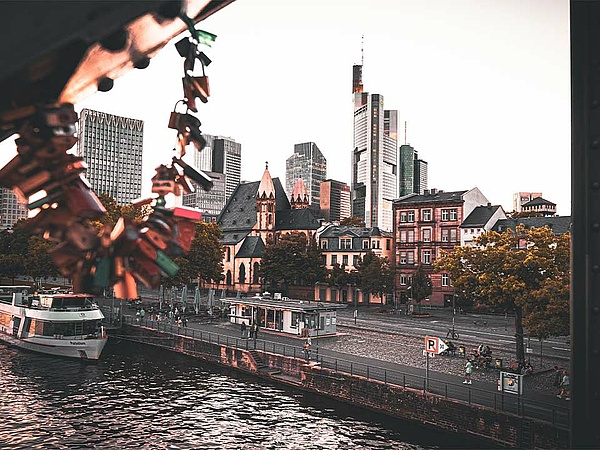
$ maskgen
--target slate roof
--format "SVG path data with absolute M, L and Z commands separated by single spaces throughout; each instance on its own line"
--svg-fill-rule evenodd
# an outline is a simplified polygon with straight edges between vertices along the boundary
M 518 224 L 523 223 L 528 228 L 536 227 L 537 228 L 547 225 L 551 228 L 556 235 L 560 235 L 570 231 L 571 221 L 571 216 L 555 216 L 551 217 L 534 217 L 511 219 L 502 219 L 497 221 L 492 230 L 499 232 L 504 232 L 509 228 L 514 230 Z
M 257 258 L 261 258 L 263 254 L 266 247 L 261 237 L 259 236 L 248 236 L 244 241 L 242 245 L 235 256 L 237 258 L 248 258 L 252 257 Z
M 438 191 L 434 194 L 425 195 L 417 194 L 410 194 L 401 198 L 394 200 L 394 204 L 407 204 L 429 202 L 436 202 L 455 201 L 462 200 L 463 195 L 469 191 L 467 189 L 462 191 L 456 191 L 452 192 Z
M 320 238 L 324 238 L 344 236 L 345 235 L 357 237 L 367 237 L 376 236 L 393 237 L 393 233 L 381 230 L 377 227 L 368 228 L 364 227 L 346 226 L 332 225 L 325 230 L 321 233 Z
M 222 237 L 220 241 L 222 245 L 235 245 L 241 241 L 249 234 L 251 230 L 232 230 L 234 231 L 223 232 Z
M 546 200 L 541 197 L 537 197 L 522 205 L 522 207 L 529 206 L 545 205 L 549 205 L 556 206 L 556 204 L 547 200 Z
M 498 210 L 502 206 L 498 205 L 493 205 L 489 206 L 477 206 L 462 223 L 459 228 L 479 228 L 483 227 L 488 223 L 491 218 Z
M 275 220 L 275 230 L 316 230 L 320 227 L 321 223 L 315 216 L 312 210 L 304 208 L 300 209 L 277 210 Z
M 241 183 L 238 185 L 217 219 L 217 222 L 224 234 L 229 230 L 250 231 L 256 223 L 256 197 L 260 183 L 260 181 L 255 182 Z M 273 184 L 275 189 L 276 201 L 276 211 L 286 209 L 290 209 L 290 205 L 279 178 L 273 178 Z

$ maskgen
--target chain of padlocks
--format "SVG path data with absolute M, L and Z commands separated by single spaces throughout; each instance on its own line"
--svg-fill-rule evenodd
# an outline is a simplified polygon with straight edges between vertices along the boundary
M 195 209 L 183 207 L 166 208 L 165 196 L 169 194 L 179 195 L 193 192 L 192 180 L 205 190 L 212 188 L 211 178 L 187 164 L 182 158 L 188 145 L 192 143 L 198 152 L 206 146 L 200 130 L 200 121 L 187 111 L 197 112 L 196 98 L 205 104 L 210 94 L 205 68 L 211 61 L 199 48 L 193 36 L 177 42 L 176 47 L 181 56 L 185 58 L 183 82 L 185 113 L 172 112 L 168 127 L 177 130 L 176 154 L 170 163 L 156 168 L 156 174 L 152 179 L 152 197 L 135 202 L 136 206 L 149 205 L 153 210 L 144 221 L 138 222 L 121 217 L 115 225 L 104 225 L 98 233 L 91 222 L 101 218 L 106 211 L 84 176 L 86 165 L 83 158 L 66 152 L 78 141 L 76 133 L 77 115 L 72 104 L 40 105 L 18 109 L 5 114 L 0 120 L 18 123 L 17 155 L 0 171 L 0 184 L 13 190 L 21 202 L 27 203 L 32 229 L 46 239 L 58 243 L 49 253 L 62 275 L 72 279 L 74 293 L 99 293 L 112 284 L 116 298 L 137 298 L 137 281 L 149 287 L 158 287 L 162 276 L 174 277 L 179 268 L 172 258 L 189 252 L 201 213 Z M 196 59 L 202 64 L 202 76 L 192 76 Z

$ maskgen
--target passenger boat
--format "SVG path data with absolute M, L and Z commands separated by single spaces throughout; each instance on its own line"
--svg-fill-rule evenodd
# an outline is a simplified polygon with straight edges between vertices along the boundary
M 32 295 L 28 286 L 0 286 L 0 339 L 18 347 L 42 353 L 53 355 L 94 360 L 98 360 L 107 341 L 107 335 L 101 323 L 104 316 L 98 306 L 93 303 L 93 296 L 85 294 L 59 293 Z

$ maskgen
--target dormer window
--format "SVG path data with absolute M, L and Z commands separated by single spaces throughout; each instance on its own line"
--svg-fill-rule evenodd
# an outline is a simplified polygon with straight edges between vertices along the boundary
M 350 238 L 340 238 L 340 249 L 344 250 L 348 249 L 352 249 L 352 239 Z
M 327 250 L 328 246 L 328 241 L 326 240 L 322 240 L 321 243 L 321 249 L 323 250 Z

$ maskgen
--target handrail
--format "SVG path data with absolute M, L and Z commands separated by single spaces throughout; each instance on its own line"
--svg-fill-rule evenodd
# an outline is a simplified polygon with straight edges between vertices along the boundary
M 509 393 L 491 391 L 459 383 L 454 383 L 420 375 L 328 356 L 317 355 L 317 363 L 320 367 L 329 369 L 337 373 L 353 376 L 360 376 L 370 380 L 382 382 L 386 385 L 392 385 L 415 389 L 446 398 L 484 406 L 525 417 L 543 420 L 566 430 L 570 428 L 570 408 L 558 406 Z M 263 339 L 244 339 L 218 333 L 179 326 L 168 322 L 150 320 L 143 318 L 139 323 L 135 317 L 123 316 L 123 322 L 136 326 L 144 326 L 168 333 L 196 339 L 201 341 L 243 350 L 259 350 L 294 358 L 305 358 L 300 347 Z

